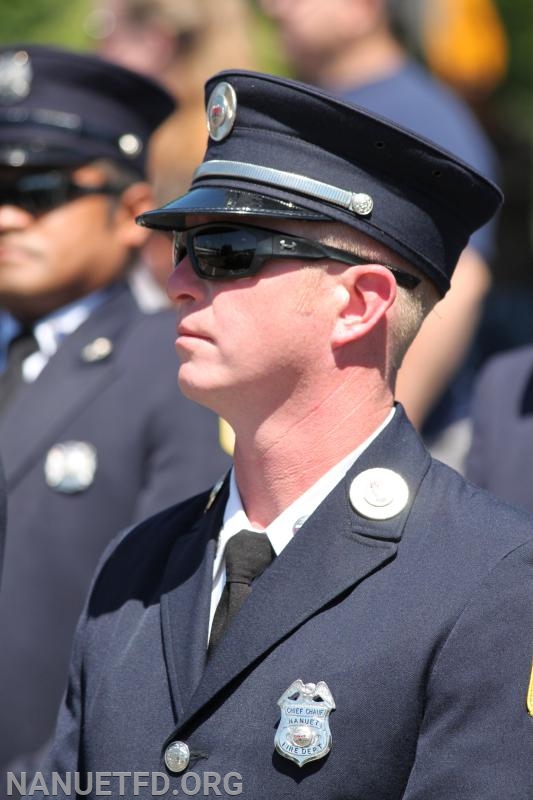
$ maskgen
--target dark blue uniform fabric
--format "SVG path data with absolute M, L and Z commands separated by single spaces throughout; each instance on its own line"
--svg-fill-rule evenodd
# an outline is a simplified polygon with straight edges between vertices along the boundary
M 0 604 L 1 655 L 0 660 L 0 765 L 20 754 L 37 749 L 51 735 L 66 680 L 73 632 L 96 564 L 106 545 L 121 529 L 209 486 L 223 474 L 230 462 L 219 446 L 217 416 L 182 397 L 177 385 L 178 360 L 174 349 L 175 315 L 171 310 L 151 315 L 141 313 L 126 286 L 121 284 L 81 327 L 65 339 L 35 382 L 22 388 L 15 405 L 6 412 L 0 423 L 0 450 L 5 467 L 10 513 Z M 48 485 L 45 475 L 46 456 L 55 443 L 86 442 L 96 448 L 97 466 L 93 482 L 84 490 L 70 495 Z M 102 337 L 112 342 L 109 356 L 92 362 L 83 358 L 84 347 Z
M 224 502 L 223 493 L 207 512 L 205 494 L 164 512 L 128 533 L 104 562 L 79 625 L 66 701 L 61 712 L 54 746 L 42 773 L 48 787 L 52 772 L 100 772 L 165 772 L 161 750 L 168 737 L 187 742 L 193 754 L 189 772 L 240 773 L 243 798 L 304 798 L 382 800 L 524 800 L 533 796 L 533 720 L 525 710 L 533 646 L 533 518 L 501 503 L 431 458 L 400 408 L 394 418 L 260 578 L 206 667 L 205 660 L 213 559 Z M 332 747 L 328 756 L 300 767 L 274 752 L 274 738 L 279 717 L 278 698 L 299 678 L 306 682 L 326 681 L 337 707 L 330 716 Z M 396 517 L 383 521 L 362 518 L 349 503 L 349 486 L 355 475 L 371 467 L 385 467 L 400 473 L 409 485 L 410 501 Z M 181 776 L 168 774 L 168 796 L 184 794 Z M 123 797 L 134 797 L 133 775 L 125 779 Z M 138 788 L 138 797 L 151 797 L 150 785 Z M 117 777 L 109 780 L 118 795 Z M 220 783 L 220 795 L 231 795 Z
M 533 346 L 527 346 L 492 358 L 483 369 L 476 383 L 472 411 L 472 441 L 466 464 L 466 474 L 474 482 L 513 504 L 533 512 Z

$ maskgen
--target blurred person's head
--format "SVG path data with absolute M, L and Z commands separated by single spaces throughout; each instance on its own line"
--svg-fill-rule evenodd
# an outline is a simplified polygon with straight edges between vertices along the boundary
M 131 68 L 158 78 L 183 102 L 201 95 L 204 82 L 213 71 L 231 66 L 250 67 L 254 64 L 253 45 L 251 34 L 252 13 L 246 0 L 109 0 L 104 4 L 98 0 L 89 18 L 88 26 L 97 43 L 99 51 L 108 58 Z
M 321 84 L 336 81 L 343 76 L 335 74 L 343 65 L 349 62 L 351 75 L 356 81 L 359 73 L 367 70 L 368 49 L 376 47 L 376 63 L 371 69 L 378 74 L 381 68 L 387 69 L 387 63 L 380 66 L 379 59 L 384 57 L 384 45 L 395 50 L 400 47 L 395 35 L 398 18 L 397 3 L 390 0 L 330 0 L 326 3 L 321 0 L 261 0 L 260 5 L 265 14 L 275 21 L 285 55 L 296 74 L 309 82 Z
M 134 216 L 153 205 L 153 194 L 146 179 L 148 142 L 152 133 L 175 107 L 170 95 L 152 80 L 93 55 L 76 53 L 57 48 L 23 44 L 0 49 L 0 304 L 15 316 L 28 321 L 36 319 L 122 278 L 147 236 L 139 235 Z
M 195 166 L 201 159 L 207 137 L 203 107 L 203 85 L 209 75 L 221 69 L 232 67 L 255 68 L 253 13 L 247 0 L 94 0 L 93 9 L 88 18 L 87 26 L 101 54 L 117 63 L 155 77 L 162 82 L 178 101 L 179 108 L 159 129 L 150 144 L 150 174 L 157 187 L 172 182 L 175 190 L 186 189 Z M 163 194 L 159 194 L 160 202 L 168 198 Z

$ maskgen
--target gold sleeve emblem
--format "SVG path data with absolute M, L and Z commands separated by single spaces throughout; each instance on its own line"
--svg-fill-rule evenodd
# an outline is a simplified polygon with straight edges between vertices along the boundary
M 527 709 L 528 713 L 533 717 L 533 661 L 532 666 L 528 689 L 527 694 L 527 701 L 526 699 Z
M 224 452 L 231 456 L 233 455 L 235 440 L 235 435 L 230 425 L 223 419 L 219 417 L 219 444 Z

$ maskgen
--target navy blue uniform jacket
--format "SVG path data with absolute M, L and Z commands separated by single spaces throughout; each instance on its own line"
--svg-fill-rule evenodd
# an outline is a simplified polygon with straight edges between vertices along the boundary
M 533 512 L 533 347 L 528 346 L 493 357 L 484 367 L 476 383 L 472 413 L 473 434 L 471 448 L 467 458 L 466 471 L 467 477 L 475 483 L 513 504 Z
M 176 314 L 172 311 L 149 315 L 141 313 L 128 289 L 121 285 L 73 334 L 67 337 L 35 382 L 24 387 L 14 405 L 4 414 L 0 426 L 0 449 L 7 479 L 9 516 L 0 604 L 0 766 L 19 754 L 37 749 L 52 733 L 67 679 L 72 637 L 96 566 L 105 548 L 120 530 L 211 485 L 230 463 L 218 445 L 218 418 L 180 394 L 176 380 L 178 362 L 174 347 Z M 48 485 L 45 475 L 45 461 L 54 443 L 87 442 L 96 449 L 97 465 L 93 482 L 84 490 L 70 495 Z M 112 349 L 108 356 L 91 361 L 83 357 L 84 348 L 98 339 L 108 339 Z
M 0 585 L 1 583 L 2 571 L 5 537 L 6 515 L 6 499 L 5 478 L 2 464 L 0 461 Z
M 261 577 L 206 667 L 205 658 L 213 559 L 224 497 L 205 512 L 205 494 L 166 511 L 129 532 L 104 562 L 79 627 L 73 657 L 69 690 L 43 777 L 48 782 L 51 771 L 163 771 L 162 748 L 168 736 L 185 741 L 195 755 L 189 769 L 193 772 L 240 773 L 245 800 L 285 799 L 418 800 L 530 800 L 533 796 L 533 718 L 527 714 L 526 701 L 533 651 L 533 519 L 503 504 L 430 457 L 400 408 L 397 414 Z M 305 682 L 326 681 L 337 707 L 330 716 L 332 747 L 328 756 L 300 767 L 274 752 L 274 737 L 279 718 L 278 699 L 298 677 Z M 354 475 L 374 466 L 399 472 L 409 485 L 410 501 L 396 517 L 383 521 L 361 518 L 349 502 L 349 487 Z M 180 776 L 170 776 L 167 796 L 184 795 Z M 124 797 L 134 797 L 132 780 L 126 780 Z M 139 796 L 150 797 L 150 787 L 139 790 Z

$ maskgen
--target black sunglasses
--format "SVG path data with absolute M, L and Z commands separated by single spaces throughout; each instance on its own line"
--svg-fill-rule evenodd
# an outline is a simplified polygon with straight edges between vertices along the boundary
M 255 275 L 266 261 L 277 258 L 285 259 L 289 258 L 307 261 L 329 259 L 352 265 L 377 263 L 373 260 L 363 259 L 346 251 L 330 247 L 316 241 L 301 237 L 257 227 L 219 223 L 212 223 L 199 226 L 175 233 L 173 258 L 175 267 L 188 255 L 193 268 L 197 275 L 208 280 L 225 280 L 242 278 Z M 381 265 L 387 267 L 394 275 L 399 286 L 412 290 L 421 282 L 419 278 L 392 265 L 378 261 Z
M 119 195 L 122 190 L 107 183 L 97 186 L 80 186 L 73 179 L 70 171 L 54 170 L 45 172 L 26 173 L 15 178 L 6 180 L 4 176 L 0 177 L 0 205 L 12 205 L 23 209 L 33 215 L 43 214 L 71 201 L 84 196 L 101 194 L 112 195 Z

